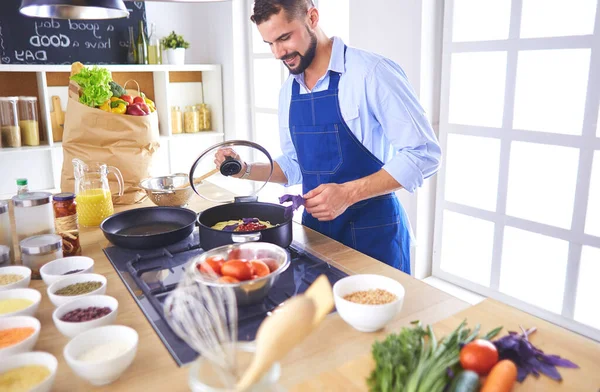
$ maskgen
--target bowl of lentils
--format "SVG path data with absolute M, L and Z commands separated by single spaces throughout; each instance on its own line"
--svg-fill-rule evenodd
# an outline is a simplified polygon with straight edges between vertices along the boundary
M 57 307 L 72 301 L 80 297 L 95 295 L 104 295 L 106 291 L 107 280 L 103 275 L 91 273 L 79 274 L 68 276 L 53 283 L 48 287 L 47 292 L 50 301 Z
M 93 273 L 94 261 L 92 258 L 84 256 L 69 256 L 71 257 L 59 258 L 43 265 L 40 270 L 40 274 L 45 284 L 49 286 L 53 283 L 66 277 L 71 275 Z
M 31 278 L 31 271 L 28 267 L 22 266 L 9 266 L 5 267 L 0 267 L 0 291 L 10 290 L 17 288 L 26 288 L 29 286 Z
M 59 331 L 66 337 L 71 338 L 87 330 L 98 327 L 112 324 L 116 321 L 118 308 L 118 302 L 115 298 L 105 295 L 90 295 L 82 297 L 76 299 L 60 306 L 54 311 L 52 317 L 55 325 Z

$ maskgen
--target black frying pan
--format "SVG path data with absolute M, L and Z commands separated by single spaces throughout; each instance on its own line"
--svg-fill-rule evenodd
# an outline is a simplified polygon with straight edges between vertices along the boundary
M 197 216 L 195 212 L 189 209 L 176 207 L 165 207 L 156 206 L 128 210 L 113 215 L 105 219 L 100 226 L 106 238 L 114 245 L 132 249 L 150 249 L 170 245 L 187 238 L 194 231 Z

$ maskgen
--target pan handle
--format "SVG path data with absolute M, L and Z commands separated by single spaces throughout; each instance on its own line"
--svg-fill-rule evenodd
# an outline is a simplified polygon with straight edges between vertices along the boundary
M 260 240 L 262 235 L 261 236 L 261 232 L 255 232 L 257 233 L 239 234 L 232 234 L 231 238 L 234 243 L 239 243 L 256 242 Z

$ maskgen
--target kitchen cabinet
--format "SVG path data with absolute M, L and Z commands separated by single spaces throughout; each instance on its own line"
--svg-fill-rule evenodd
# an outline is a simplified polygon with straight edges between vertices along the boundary
M 159 118 L 160 140 L 161 146 L 151 169 L 153 176 L 189 171 L 191 163 L 205 148 L 224 140 L 222 74 L 221 66 L 217 64 L 201 64 L 197 65 L 99 65 L 110 70 L 114 80 L 122 85 L 129 80 L 135 80 L 142 92 L 155 101 Z M 39 104 L 40 145 L 34 147 L 0 148 L 0 199 L 12 196 L 16 191 L 16 178 L 28 178 L 30 190 L 59 190 L 63 157 L 62 150 L 62 129 L 60 125 L 63 121 L 67 104 L 70 65 L 0 65 L 0 96 L 37 96 Z M 174 134 L 171 128 L 171 107 L 194 105 L 205 102 L 210 107 L 212 129 L 190 134 Z M 129 81 L 125 88 L 137 90 L 136 82 Z

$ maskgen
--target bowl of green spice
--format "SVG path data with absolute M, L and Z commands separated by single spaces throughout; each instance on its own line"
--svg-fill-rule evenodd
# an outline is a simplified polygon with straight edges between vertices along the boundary
M 57 307 L 78 298 L 89 295 L 104 295 L 106 291 L 107 280 L 103 275 L 92 273 L 88 273 L 86 274 L 79 274 L 66 277 L 51 284 L 47 290 L 48 296 L 52 303 Z

